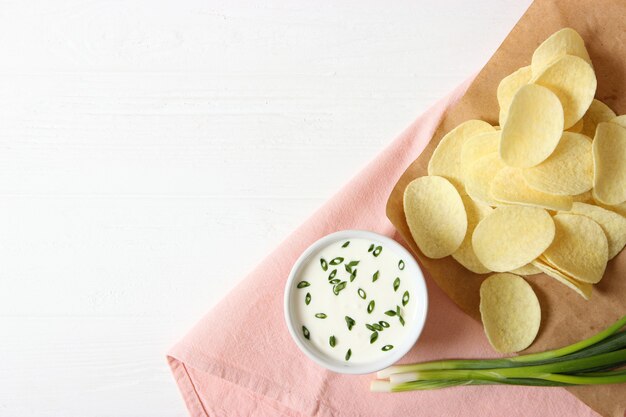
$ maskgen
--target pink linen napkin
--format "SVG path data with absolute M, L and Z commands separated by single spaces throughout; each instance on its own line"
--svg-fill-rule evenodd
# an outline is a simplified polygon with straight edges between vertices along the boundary
M 509 386 L 460 387 L 440 390 L 390 394 L 369 392 L 369 385 L 374 375 L 349 376 L 333 373 L 318 366 L 301 353 L 289 335 L 283 316 L 283 295 L 285 282 L 293 264 L 302 251 L 323 235 L 343 229 L 366 229 L 400 239 L 384 213 L 388 195 L 405 168 L 422 152 L 447 109 L 458 101 L 470 84 L 471 79 L 423 114 L 385 150 L 269 255 L 263 262 L 193 328 L 189 334 L 171 349 L 167 359 L 192 417 L 255 416 L 357 416 L 396 417 L 413 416 L 597 416 L 597 414 L 562 388 L 513 387 Z M 427 275 L 430 305 L 425 329 L 418 342 L 401 362 L 411 362 L 442 358 L 495 356 L 485 338 L 481 325 L 461 312 Z

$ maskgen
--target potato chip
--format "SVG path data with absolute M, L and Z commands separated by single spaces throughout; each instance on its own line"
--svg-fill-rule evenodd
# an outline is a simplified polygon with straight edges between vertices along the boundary
M 509 108 L 514 96 L 521 87 L 529 83 L 531 76 L 531 70 L 530 65 L 519 69 L 502 79 L 497 89 L 497 98 L 500 109 L 499 122 L 501 126 L 505 123 Z
M 440 258 L 450 255 L 459 248 L 465 236 L 467 228 L 467 218 L 462 199 L 453 185 L 443 177 L 435 176 L 427 176 L 413 180 L 407 187 L 404 193 L 404 208 L 407 222 L 413 238 L 420 250 L 427 256 L 431 258 Z
M 497 201 L 512 204 L 517 204 L 554 210 L 569 210 L 572 205 L 572 197 L 567 195 L 558 195 L 550 194 L 531 188 L 524 179 L 522 174 L 522 170 L 516 168 L 506 167 L 498 172 L 493 179 L 490 190 L 491 196 Z
M 610 120 L 611 123 L 614 123 L 626 128 L 626 115 L 620 115 Z
M 464 239 L 459 248 L 452 255 L 453 258 L 467 269 L 475 273 L 481 274 L 492 272 L 480 262 L 476 256 L 472 246 L 472 236 L 474 229 L 479 222 L 490 214 L 493 209 L 489 206 L 483 203 L 475 201 L 465 194 L 462 198 L 467 216 L 467 231 Z
M 569 132 L 564 132 L 559 143 L 553 153 L 544 161 L 535 167 L 524 169 L 521 174 L 530 187 L 543 192 L 562 196 L 581 194 L 591 189 L 593 185 L 593 161 L 591 141 L 585 135 Z
M 500 146 L 500 156 L 507 165 L 519 168 L 526 168 L 534 166 L 545 160 L 556 148 L 563 130 L 563 109 L 557 96 L 548 89 L 537 85 L 529 84 L 519 89 L 512 101 L 505 124 L 502 126 Z
M 594 283 L 590 283 L 582 281 L 565 270 L 564 270 L 559 266 L 556 265 L 553 261 L 546 258 L 545 253 L 536 259 L 541 262 L 542 262 L 546 265 L 564 275 L 577 282 L 583 282 L 586 284 L 592 285 Z M 581 216 L 581 215 L 571 213 L 567 212 L 560 212 L 556 214 L 563 214 L 567 215 L 568 214 L 572 215 Z M 589 218 L 589 220 L 593 220 Z M 556 219 L 555 222 L 556 225 Z M 607 242 L 608 244 L 608 239 Z M 607 251 L 608 253 L 608 248 Z
M 595 199 L 605 204 L 612 205 L 620 204 L 626 200 L 626 128 L 614 123 L 599 123 L 597 127 L 596 134 L 592 146 L 594 162 L 594 183 L 593 194 Z
M 539 330 L 541 319 L 541 308 L 537 297 L 531 286 L 521 277 L 508 273 L 500 273 L 491 276 L 482 282 L 480 289 L 480 311 L 485 333 L 490 343 L 495 350 L 502 353 L 518 352 L 528 347 L 534 340 Z
M 509 271 L 508 272 L 518 275 L 527 276 L 538 274 L 542 272 L 542 271 L 535 266 L 531 263 L 528 264 L 516 269 Z
M 616 114 L 604 103 L 594 98 L 589 108 L 581 120 L 583 121 L 583 128 L 581 132 L 590 138 L 594 137 L 597 125 L 602 122 L 608 122 L 616 117 Z
M 428 174 L 432 175 L 446 177 L 461 193 L 464 190 L 461 176 L 461 167 L 460 162 L 461 154 L 461 150 L 465 142 L 471 137 L 484 132 L 494 131 L 494 128 L 486 122 L 478 120 L 468 120 L 446 134 L 439 143 L 432 155 L 428 165 Z
M 532 58 L 531 66 L 533 74 L 539 74 L 548 66 L 565 55 L 573 55 L 583 59 L 586 62 L 591 65 L 591 60 L 585 47 L 584 42 L 580 35 L 574 30 L 570 28 L 564 28 L 554 33 L 541 44 L 534 52 Z
M 477 225 L 472 236 L 472 245 L 479 260 L 489 269 L 499 272 L 509 271 L 523 266 L 534 260 L 548 248 L 554 238 L 555 228 L 554 223 L 547 211 L 538 208 L 521 206 L 506 206 L 497 208 Z
M 592 292 L 592 284 L 581 282 L 574 279 L 559 271 L 542 260 L 539 259 L 531 263 L 544 273 L 560 282 L 576 292 L 586 300 L 590 299 Z
M 464 182 L 472 164 L 482 157 L 498 151 L 501 132 L 497 131 L 493 132 L 488 132 L 479 134 L 468 139 L 463 146 L 461 152 L 461 174 Z
M 616 213 L 624 217 L 626 217 L 626 202 L 616 205 L 608 205 L 594 199 L 593 198 L 593 202 L 596 205 Z
M 475 200 L 479 201 L 492 206 L 503 205 L 491 197 L 490 189 L 492 180 L 498 171 L 506 167 L 499 157 L 495 152 L 481 158 L 470 166 L 467 174 L 464 179 L 465 187 L 467 194 Z
M 608 260 L 608 242 L 605 234 L 600 226 L 594 221 L 588 217 L 575 214 L 558 214 L 553 218 L 556 228 L 554 240 L 543 254 L 547 261 L 559 270 L 576 279 L 583 282 L 596 283 L 601 280 Z
M 574 203 L 571 210 L 568 213 L 583 215 L 588 217 L 595 221 L 601 227 L 605 234 L 608 242 L 608 258 L 609 260 L 616 256 L 626 245 L 626 218 L 616 213 L 598 206 L 582 203 Z
M 539 268 L 542 269 L 542 272 L 551 277 L 556 279 L 562 283 L 575 291 L 585 299 L 587 300 L 591 298 L 592 290 L 594 284 L 580 281 L 574 278 L 551 263 L 542 255 L 537 260 L 532 262 Z
M 536 260 L 541 262 L 564 275 L 569 276 L 567 273 L 561 270 L 556 266 L 546 259 L 544 255 L 540 255 Z M 575 278 L 569 277 L 573 279 Z
M 597 83 L 596 77 L 592 67 L 587 62 L 580 58 L 575 56 L 565 55 L 547 67 L 531 81 L 536 84 L 550 89 L 558 98 L 562 105 L 564 116 L 564 129 L 568 129 L 581 119 L 590 106 L 595 94 Z

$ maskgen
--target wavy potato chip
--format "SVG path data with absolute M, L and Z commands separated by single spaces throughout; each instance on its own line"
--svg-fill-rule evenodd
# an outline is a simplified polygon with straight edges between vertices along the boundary
M 464 239 L 460 247 L 451 255 L 454 259 L 467 269 L 475 273 L 481 274 L 492 272 L 480 262 L 476 256 L 472 246 L 472 235 L 476 226 L 481 220 L 489 215 L 493 209 L 489 206 L 483 203 L 474 200 L 467 195 L 463 195 L 462 198 L 467 216 L 467 231 Z
M 492 198 L 490 190 L 491 183 L 498 171 L 506 167 L 499 157 L 497 153 L 492 153 L 481 158 L 470 166 L 464 181 L 467 194 L 475 200 L 482 202 L 491 206 L 503 205 Z
M 555 229 L 554 223 L 547 211 L 538 208 L 521 206 L 506 206 L 497 208 L 477 225 L 472 236 L 472 244 L 476 255 L 483 265 L 494 271 L 501 272 L 509 271 L 524 266 L 537 258 L 548 248 L 554 239 Z
M 581 194 L 591 189 L 593 185 L 593 166 L 592 145 L 590 139 L 581 134 L 564 132 L 559 143 L 553 153 L 544 161 L 536 166 L 522 170 L 523 177 L 530 187 L 546 193 L 567 196 Z
M 536 84 L 550 89 L 558 98 L 562 105 L 564 116 L 564 129 L 568 129 L 578 122 L 587 111 L 590 106 L 596 92 L 597 82 L 595 74 L 590 64 L 577 56 L 565 55 L 547 67 L 531 81 Z
M 560 58 L 566 55 L 573 55 L 583 59 L 586 62 L 591 65 L 591 60 L 585 46 L 584 41 L 580 35 L 574 30 L 570 28 L 565 28 L 556 32 L 546 39 L 534 52 L 532 58 L 531 66 L 533 74 L 539 74 L 548 66 Z
M 559 281 L 572 289 L 587 300 L 591 298 L 592 290 L 594 284 L 583 282 L 571 276 L 567 273 L 559 269 L 558 267 L 551 263 L 542 255 L 537 260 L 532 262 L 535 264 L 547 275 L 558 280 Z
M 528 264 L 516 269 L 509 271 L 508 272 L 518 275 L 527 276 L 538 274 L 542 272 L 540 269 L 535 266 L 531 263 Z
M 562 274 L 569 276 L 567 273 L 561 270 L 556 266 L 546 259 L 544 255 L 543 254 L 537 258 L 536 261 L 538 260 L 538 261 L 542 262 L 552 268 L 558 271 Z M 574 279 L 575 278 L 570 277 L 570 278 Z
M 553 218 L 556 229 L 553 243 L 544 251 L 543 256 L 548 262 L 559 270 L 579 281 L 591 283 L 597 283 L 602 279 L 608 259 L 608 243 L 606 235 L 598 223 L 586 216 L 574 214 L 557 214 Z
M 490 190 L 491 196 L 497 201 L 512 204 L 516 204 L 543 208 L 551 210 L 570 210 L 573 201 L 571 196 L 567 195 L 558 195 L 550 194 L 531 188 L 526 182 L 523 177 L 522 170 L 517 168 L 505 167 L 498 172 L 493 179 Z
M 534 340 L 539 330 L 541 319 L 541 310 L 538 298 L 530 285 L 521 277 L 508 273 L 493 274 L 482 282 L 480 289 L 480 311 L 485 333 L 490 343 L 495 350 L 502 353 L 518 352 L 528 347 Z
M 465 236 L 467 228 L 467 218 L 463 202 L 457 190 L 447 179 L 437 176 L 428 176 L 415 179 L 406 188 L 404 194 L 404 208 L 407 222 L 413 238 L 420 250 L 428 257 L 437 259 L 450 255 L 459 248 Z
M 593 194 L 595 199 L 605 204 L 612 205 L 617 205 L 626 201 L 626 128 L 612 122 L 610 123 L 599 123 L 596 130 L 596 134 L 592 145 L 594 164 L 594 183 Z
M 590 138 L 594 137 L 597 125 L 602 122 L 608 122 L 615 118 L 616 114 L 605 104 L 597 99 L 593 99 L 589 108 L 581 120 L 583 121 L 583 128 L 581 132 Z
M 608 244 L 608 258 L 609 260 L 616 256 L 626 245 L 626 218 L 612 211 L 594 205 L 582 203 L 574 203 L 571 210 L 566 213 L 583 215 L 588 217 L 595 221 L 602 229 L 606 236 Z
M 563 128 L 563 109 L 557 96 L 547 88 L 533 84 L 529 84 L 520 88 L 512 100 L 506 121 L 502 127 L 499 153 L 502 160 L 509 166 L 520 168 L 527 168 L 537 165 L 549 157 L 556 147 L 562 134 Z
M 550 265 L 540 258 L 531 263 L 538 268 L 542 272 L 560 282 L 576 292 L 586 300 L 589 300 L 592 294 L 592 284 L 578 281 L 567 275 Z
M 471 166 L 482 157 L 498 151 L 501 133 L 500 131 L 493 131 L 479 134 L 468 139 L 463 146 L 461 152 L 461 175 L 464 182 Z
M 502 79 L 497 88 L 497 98 L 500 109 L 499 118 L 499 122 L 501 126 L 505 123 L 509 108 L 514 96 L 521 87 L 529 83 L 532 73 L 530 65 L 519 69 Z
M 461 174 L 461 150 L 466 141 L 470 138 L 480 133 L 494 131 L 494 129 L 489 123 L 479 120 L 469 120 L 464 122 L 446 134 L 439 143 L 432 155 L 428 165 L 428 174 L 434 176 L 441 176 L 447 178 L 462 193 L 464 189 Z

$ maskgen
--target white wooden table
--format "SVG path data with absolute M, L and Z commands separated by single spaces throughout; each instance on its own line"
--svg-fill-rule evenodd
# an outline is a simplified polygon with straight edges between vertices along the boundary
M 419 113 L 481 67 L 522 14 L 531 0 L 357 1 L 115 1 L 1 1 L 0 12 L 0 416 L 20 417 L 47 416 L 183 416 L 187 414 L 164 358 L 166 350 L 179 338 L 271 249 L 376 154 Z

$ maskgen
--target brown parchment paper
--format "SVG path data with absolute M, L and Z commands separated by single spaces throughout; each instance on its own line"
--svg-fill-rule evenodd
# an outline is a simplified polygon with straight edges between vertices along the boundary
M 499 81 L 518 67 L 529 65 L 534 49 L 552 33 L 564 27 L 571 27 L 578 31 L 584 39 L 595 69 L 598 82 L 596 97 L 606 103 L 618 114 L 626 114 L 626 0 L 536 0 L 513 29 L 497 51 L 481 71 L 458 104 L 446 114 L 429 144 L 417 160 L 407 169 L 394 188 L 387 203 L 387 215 L 434 281 L 468 314 L 479 321 L 479 286 L 488 275 L 477 275 L 465 269 L 450 257 L 435 260 L 425 257 L 413 242 L 405 218 L 403 207 L 403 193 L 409 182 L 418 177 L 427 175 L 427 164 L 435 148 L 445 133 L 464 121 L 470 119 L 482 119 L 496 125 L 498 118 L 496 91 Z M 572 343 L 595 333 L 613 322 L 626 313 L 626 250 L 609 262 L 603 281 L 595 286 L 591 300 L 587 301 L 555 280 L 542 274 L 527 278 L 538 295 L 542 310 L 542 323 L 538 337 L 527 352 L 541 351 Z M 615 417 L 624 417 L 626 406 L 626 384 L 589 387 L 573 387 L 567 389 L 601 415 Z

